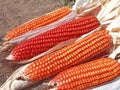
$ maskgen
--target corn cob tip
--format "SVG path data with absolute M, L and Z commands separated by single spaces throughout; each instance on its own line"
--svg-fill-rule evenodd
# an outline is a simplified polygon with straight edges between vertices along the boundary
M 14 56 L 11 54 L 5 58 L 8 60 L 15 60 Z
M 58 90 L 55 88 L 51 89 L 47 89 L 50 90 Z
M 7 42 L 2 43 L 0 46 L 0 53 L 7 51 L 9 50 L 7 49 L 12 49 L 10 48 L 14 46 L 14 44 L 10 44 L 10 43 L 6 41 Z
M 5 37 L 4 37 L 0 40 L 7 41 L 10 40 Z
M 48 85 L 48 90 L 57 90 L 56 85 L 57 87 L 57 83 L 55 82 L 49 82 Z

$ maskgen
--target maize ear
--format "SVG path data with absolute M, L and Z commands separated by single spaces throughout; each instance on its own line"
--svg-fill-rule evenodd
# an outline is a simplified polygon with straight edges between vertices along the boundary
M 99 58 L 101 59 L 94 60 L 90 62 L 76 66 L 68 69 L 60 73 L 52 79 L 49 83 L 49 87 L 52 88 L 49 90 L 83 90 L 94 86 L 99 85 L 114 79 L 119 76 L 120 76 L 120 63 L 116 60 L 109 58 Z
M 62 18 L 67 15 L 71 12 L 71 9 L 68 7 L 64 7 L 62 8 L 61 8 L 50 13 L 44 15 L 32 20 L 17 27 L 13 29 L 8 33 L 6 35 L 4 39 L 5 40 L 10 40 L 19 36 L 29 31 L 34 30 L 43 26 L 47 25 L 56 21 Z
M 86 62 L 90 60 L 90 58 L 92 58 L 105 50 L 112 44 L 111 39 L 112 39 L 110 35 L 109 35 L 107 30 L 103 30 L 101 31 L 100 31 L 93 33 L 82 39 L 81 40 L 67 46 L 59 50 L 54 52 L 39 59 L 35 61 L 28 65 L 24 71 L 23 78 L 27 78 L 25 79 L 32 81 L 38 81 L 47 78 L 60 72 L 74 65 Z
M 100 24 L 96 17 L 92 16 L 85 16 L 87 17 L 78 18 L 80 19 L 73 20 L 67 23 L 61 25 L 51 30 L 41 34 L 37 36 L 25 41 L 18 45 L 12 50 L 10 55 L 7 58 L 7 59 L 16 61 L 20 61 L 29 59 L 37 55 L 38 55 L 43 52 L 48 50 L 59 43 L 73 38 L 77 38 L 84 34 L 89 32 L 95 29 L 100 26 Z

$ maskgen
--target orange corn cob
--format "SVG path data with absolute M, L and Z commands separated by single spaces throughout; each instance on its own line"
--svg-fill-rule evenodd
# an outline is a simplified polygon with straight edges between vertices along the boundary
M 84 38 L 79 41 L 69 45 L 57 51 L 43 57 L 33 62 L 29 65 L 27 67 L 24 72 L 23 78 L 26 78 L 27 76 L 27 79 L 33 81 L 38 81 L 47 78 L 60 72 L 74 65 L 86 62 L 90 60 L 90 58 L 92 58 L 105 50 L 112 44 L 111 39 L 112 39 L 110 35 L 109 35 L 107 30 L 101 30 L 103 31 L 96 32 L 91 34 Z
M 87 88 L 93 87 L 94 86 L 99 85 L 114 79 L 119 76 L 120 76 L 120 63 L 116 60 L 108 58 L 99 58 L 101 59 L 94 60 L 90 62 L 76 66 L 68 69 L 60 73 L 56 76 L 50 81 L 49 85 L 51 88 L 51 90 L 83 90 Z M 53 88 L 55 89 L 52 89 Z
M 74 20 L 73 20 L 67 23 L 61 25 L 47 32 L 41 34 L 37 36 L 25 41 L 18 45 L 12 50 L 10 55 L 6 58 L 10 60 L 20 61 L 29 59 L 43 52 L 48 50 L 59 43 L 63 41 L 65 41 L 73 38 L 77 38 L 84 34 L 89 32 L 95 29 L 100 26 L 100 24 L 96 17 L 90 16 L 86 16 L 88 17 L 84 17 Z
M 43 26 L 47 25 L 60 19 L 63 18 L 63 17 L 71 12 L 71 9 L 68 7 L 65 7 L 61 8 L 52 12 L 39 17 L 33 20 L 23 24 L 13 29 L 6 35 L 4 39 L 7 40 L 9 40 L 21 35 L 29 31 L 34 30 Z

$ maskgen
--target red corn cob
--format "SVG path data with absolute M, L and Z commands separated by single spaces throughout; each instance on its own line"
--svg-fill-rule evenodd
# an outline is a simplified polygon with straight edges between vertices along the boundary
M 47 78 L 60 72 L 74 65 L 86 62 L 90 60 L 90 58 L 92 58 L 105 50 L 111 45 L 111 37 L 106 30 L 104 30 L 94 33 L 91 34 L 84 38 L 79 41 L 69 45 L 57 51 L 43 57 L 33 62 L 25 69 L 23 77 L 29 77 L 26 79 L 33 81 L 38 81 Z
M 49 86 L 51 86 L 51 90 L 84 90 L 84 89 L 92 87 L 97 85 L 102 84 L 109 81 L 114 79 L 119 76 L 120 76 L 120 63 L 116 60 L 108 58 L 99 58 L 101 59 L 94 60 L 90 62 L 76 66 L 68 69 L 60 73 L 56 76 L 50 81 Z
M 62 8 L 61 8 L 52 12 L 39 17 L 35 19 L 21 25 L 13 29 L 6 35 L 4 39 L 6 40 L 10 40 L 25 33 L 29 31 L 34 30 L 41 27 L 49 24 L 58 20 L 62 18 L 71 12 L 71 9 L 68 7 L 64 7 Z
M 22 43 L 17 46 L 12 50 L 10 55 L 7 59 L 19 61 L 22 60 L 29 59 L 43 52 L 48 50 L 59 43 L 63 41 L 69 40 L 70 39 L 79 37 L 84 34 L 93 30 L 100 26 L 100 24 L 96 17 L 90 16 L 86 16 L 88 17 L 83 17 L 69 22 L 55 28 L 47 32 L 43 33 L 42 34 L 28 40 Z

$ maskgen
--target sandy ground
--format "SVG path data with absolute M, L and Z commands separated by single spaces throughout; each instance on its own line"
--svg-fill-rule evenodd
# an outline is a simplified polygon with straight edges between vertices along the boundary
M 5 34 L 6 33 L 13 28 L 27 21 L 44 14 L 45 13 L 49 12 L 56 9 L 63 6 L 62 5 L 62 4 L 56 0 L 0 0 L 0 38 L 2 38 Z M 14 70 L 15 69 L 13 65 L 13 68 L 11 65 L 0 63 L 0 87 L 4 81 L 5 83 L 5 81 L 11 74 Z M 39 83 L 35 85 L 30 87 L 30 88 L 25 89 L 27 90 L 43 90 L 44 86 L 41 86 L 41 83 Z

